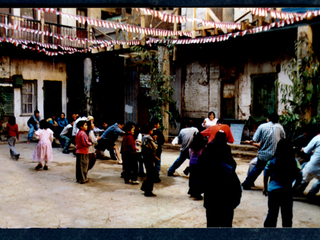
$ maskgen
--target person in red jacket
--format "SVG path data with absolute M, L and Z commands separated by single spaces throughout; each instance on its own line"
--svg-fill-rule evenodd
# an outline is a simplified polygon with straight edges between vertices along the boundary
M 10 116 L 6 127 L 6 131 L 8 134 L 7 139 L 10 150 L 11 159 L 12 158 L 18 160 L 20 155 L 15 149 L 15 146 L 16 140 L 19 140 L 19 133 L 18 126 L 16 123 L 16 119 L 14 116 Z
M 138 169 L 138 163 L 137 154 L 136 143 L 134 137 L 133 137 L 135 129 L 134 123 L 130 122 L 128 122 L 125 127 L 125 132 L 126 132 L 123 138 L 121 151 L 122 149 L 123 170 L 124 175 L 123 173 L 124 179 L 126 184 L 130 183 L 133 184 L 139 184 L 139 181 L 137 181 Z
M 89 146 L 91 146 L 91 142 L 88 139 L 88 137 L 86 133 L 87 127 L 86 121 L 82 121 L 82 120 L 77 123 L 77 128 L 81 130 L 76 134 L 75 140 L 76 148 L 76 177 L 77 181 L 81 184 L 88 182 L 87 174 L 88 170 L 89 160 Z
M 232 143 L 234 142 L 234 138 L 231 131 L 230 127 L 226 124 L 223 124 L 223 120 L 221 119 L 219 119 L 216 125 L 214 125 L 208 128 L 201 132 L 201 133 L 203 136 L 204 137 L 209 136 L 208 143 L 212 142 L 215 138 L 216 133 L 220 131 L 220 130 L 224 132 L 225 132 L 226 136 L 226 140 L 228 143 Z

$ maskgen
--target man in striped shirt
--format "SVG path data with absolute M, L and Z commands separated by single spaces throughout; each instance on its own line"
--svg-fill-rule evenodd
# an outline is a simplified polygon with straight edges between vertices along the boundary
M 257 163 L 249 173 L 246 179 L 242 184 L 244 190 L 250 190 L 256 180 L 260 174 L 264 169 L 268 161 L 273 158 L 276 150 L 277 144 L 281 139 L 285 138 L 285 132 L 282 126 L 278 122 L 279 117 L 277 113 L 273 113 L 269 115 L 266 123 L 260 125 L 254 135 L 252 141 L 246 141 L 246 143 L 251 144 L 255 146 L 259 146 Z

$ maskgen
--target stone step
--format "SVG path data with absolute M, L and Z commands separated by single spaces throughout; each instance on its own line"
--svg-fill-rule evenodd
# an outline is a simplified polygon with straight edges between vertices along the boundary
M 239 158 L 250 161 L 252 159 L 257 156 L 257 152 L 258 148 L 255 147 L 250 145 L 234 144 L 229 144 L 231 148 L 232 154 L 234 158 Z M 170 143 L 166 143 L 163 145 L 163 149 L 170 149 L 178 151 L 180 151 L 180 149 L 181 145 L 176 145 L 174 146 Z

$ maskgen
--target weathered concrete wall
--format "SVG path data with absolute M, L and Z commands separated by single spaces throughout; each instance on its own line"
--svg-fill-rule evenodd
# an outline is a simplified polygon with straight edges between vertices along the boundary
M 37 108 L 40 112 L 40 116 L 43 117 L 44 109 L 44 101 L 43 80 L 62 81 L 62 111 L 66 112 L 67 99 L 66 86 L 67 77 L 66 72 L 66 64 L 63 62 L 57 62 L 52 58 L 46 61 L 42 60 L 20 59 L 14 58 L 10 60 L 9 57 L 6 57 L 5 68 L 7 70 L 3 76 L 4 77 L 10 78 L 14 75 L 22 75 L 23 80 L 37 80 L 36 89 L 37 95 L 36 99 L 37 103 Z M 27 121 L 31 115 L 22 115 L 21 98 L 21 88 L 14 88 L 14 114 L 20 131 L 28 131 Z
M 277 73 L 277 67 L 278 63 L 280 66 L 289 59 L 282 59 L 278 58 L 271 60 L 263 60 L 252 59 L 248 61 L 244 68 L 244 72 L 239 74 L 238 89 L 239 89 L 238 96 L 238 109 L 237 118 L 242 120 L 246 120 L 250 117 L 251 97 L 251 75 L 258 74 Z M 290 81 L 287 75 L 282 68 L 278 74 L 278 79 L 280 83 L 290 84 Z M 282 95 L 279 88 L 278 91 L 278 114 L 282 113 L 284 106 L 280 102 Z
M 181 15 L 186 17 L 193 18 L 194 16 L 194 8 L 181 8 Z M 196 11 L 196 18 L 201 19 L 205 19 L 205 8 L 197 8 Z M 191 22 L 181 23 L 181 29 L 184 30 L 189 30 L 193 28 L 193 23 Z M 203 25 L 199 22 L 196 22 L 196 27 L 200 27 L 198 26 Z
M 210 64 L 210 79 L 209 83 L 210 83 L 209 89 L 210 87 L 209 94 L 209 107 L 208 112 L 211 111 L 215 112 L 216 119 L 220 117 L 221 103 L 220 93 L 221 91 L 221 82 L 219 78 L 220 76 L 220 68 L 219 64 L 215 61 Z
M 187 69 L 185 87 L 185 108 L 187 116 L 193 118 L 202 118 L 206 117 L 208 113 L 209 103 L 208 98 L 209 88 L 207 72 L 208 72 L 208 66 L 198 62 L 194 62 L 190 64 L 187 64 L 186 69 Z

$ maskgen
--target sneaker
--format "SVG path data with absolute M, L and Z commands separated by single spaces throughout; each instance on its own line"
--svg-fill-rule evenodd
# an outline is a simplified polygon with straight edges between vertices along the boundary
M 140 184 L 139 183 L 139 181 L 138 180 L 130 182 L 134 185 Z
M 43 168 L 43 170 L 48 170 L 48 168 L 46 164 Z
M 145 191 L 144 196 L 149 197 L 153 197 L 157 196 L 157 195 L 151 192 L 146 192 Z
M 18 160 L 20 155 L 21 154 L 18 154 L 13 157 L 17 160 Z
M 67 154 L 69 154 L 69 151 L 67 149 L 66 151 L 64 150 L 63 149 L 62 153 Z
M 130 184 L 130 181 L 129 180 L 125 180 L 125 184 Z
M 168 176 L 174 176 L 174 173 L 168 172 Z
M 42 168 L 42 164 L 40 163 L 34 168 L 37 170 Z

